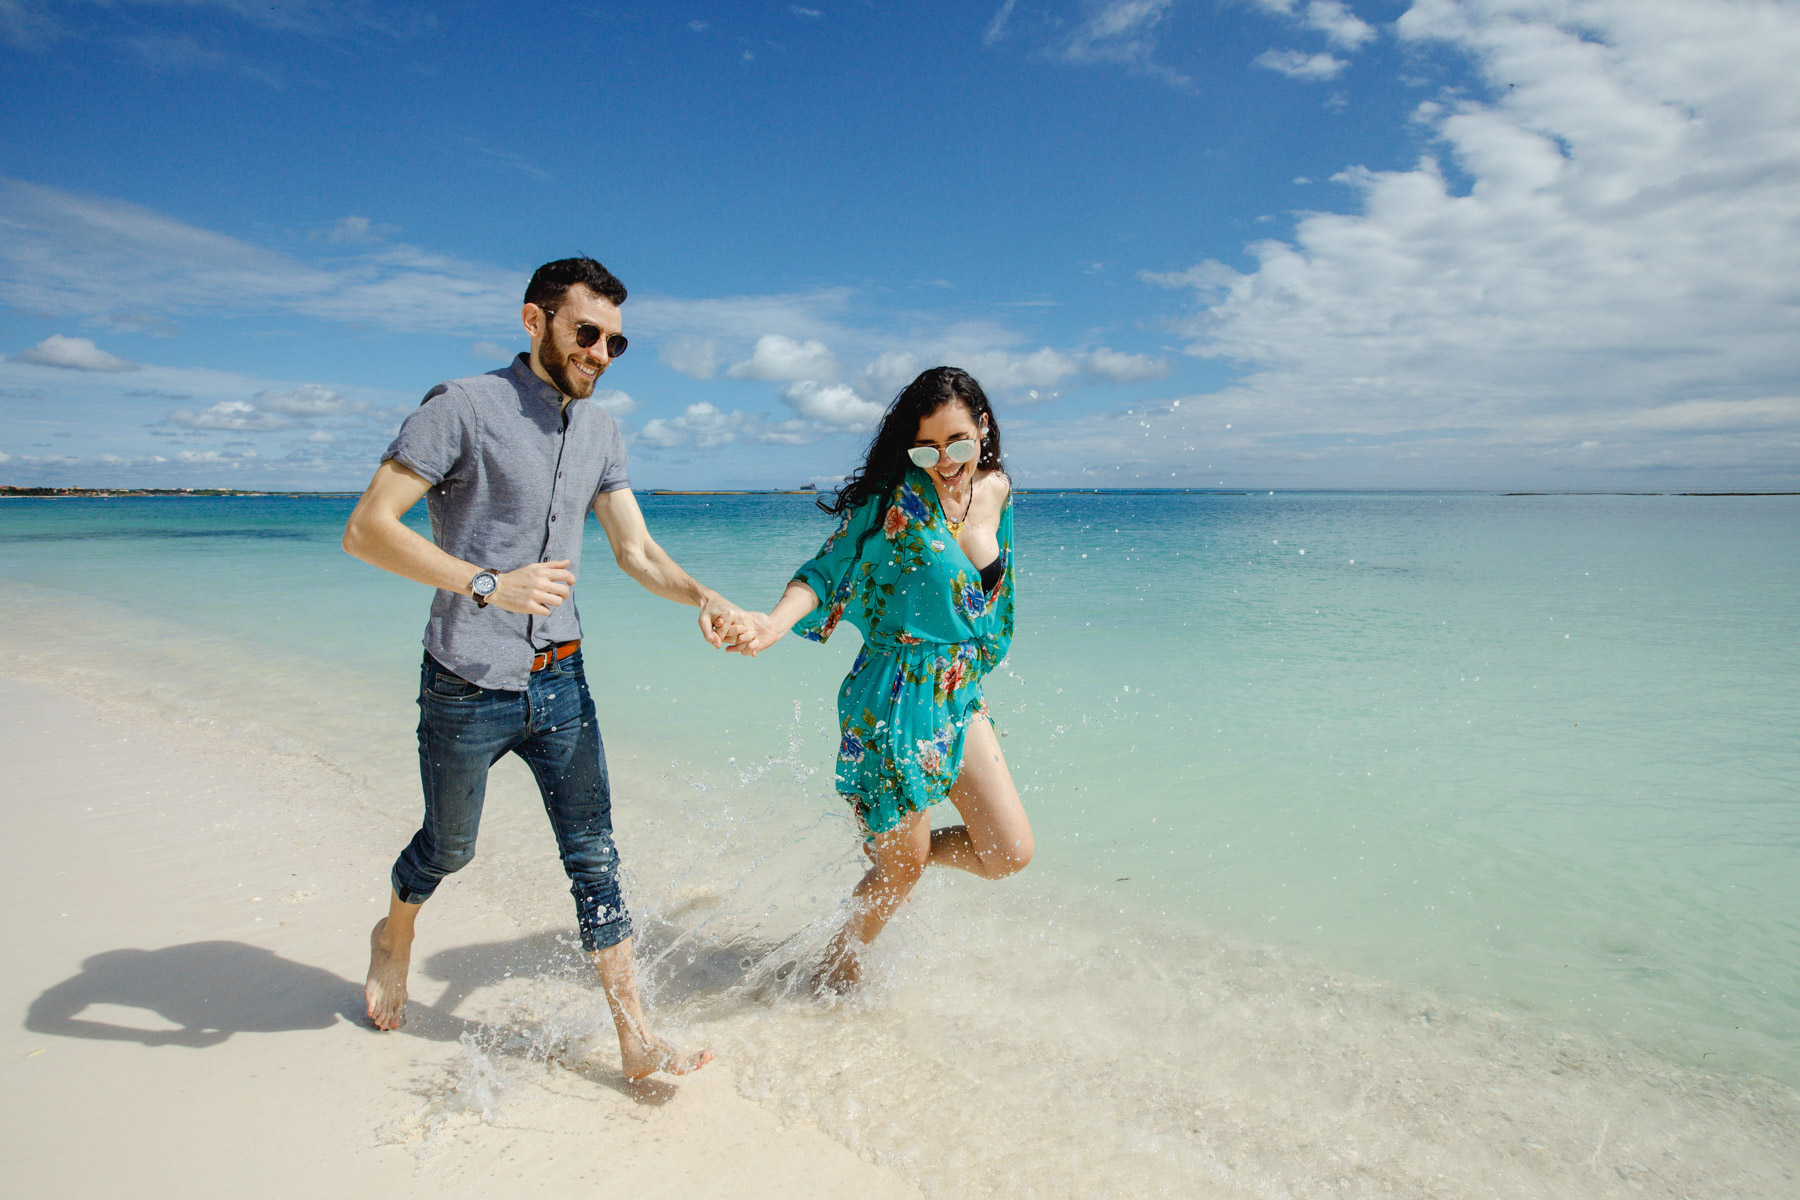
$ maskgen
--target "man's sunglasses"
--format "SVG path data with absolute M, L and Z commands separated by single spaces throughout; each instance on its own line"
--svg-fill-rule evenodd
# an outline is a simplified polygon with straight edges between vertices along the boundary
M 599 327 L 591 323 L 582 322 L 577 325 L 575 331 L 575 341 L 581 348 L 590 348 L 600 340 L 602 333 Z M 609 358 L 618 358 L 625 352 L 629 344 L 628 339 L 622 334 L 612 334 L 606 338 L 606 348 Z M 554 319 L 557 309 L 544 307 L 547 320 Z
M 972 439 L 962 439 L 949 443 L 943 450 L 943 457 L 947 457 L 953 463 L 965 463 L 975 458 L 979 449 L 978 443 Z M 930 469 L 938 463 L 941 454 L 937 446 L 912 446 L 907 453 L 912 462 L 923 469 Z

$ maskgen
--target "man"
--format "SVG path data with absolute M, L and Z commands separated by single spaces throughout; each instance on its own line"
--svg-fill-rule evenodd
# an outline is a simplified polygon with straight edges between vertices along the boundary
M 651 538 L 628 482 L 624 443 L 614 418 L 588 400 L 598 378 L 626 347 L 620 312 L 627 290 L 601 263 L 574 257 L 541 266 L 527 288 L 522 315 L 532 346 L 506 369 L 437 385 L 407 418 L 347 523 L 343 544 L 349 554 L 437 590 L 425 634 L 418 733 L 425 806 L 423 825 L 392 867 L 390 912 L 372 930 L 366 997 L 369 1019 L 384 1031 L 403 1024 L 414 922 L 440 880 L 472 859 L 489 766 L 509 750 L 528 763 L 539 785 L 575 900 L 580 937 L 596 968 L 617 1028 L 625 1073 L 635 1079 L 660 1071 L 683 1075 L 710 1062 L 711 1052 L 682 1053 L 652 1035 L 642 1015 L 633 971 L 630 922 L 619 888 L 604 751 L 579 652 L 581 625 L 571 597 L 577 579 L 586 510 L 598 516 L 619 567 L 653 594 L 700 608 L 700 630 L 715 647 L 723 644 L 715 628 L 738 610 L 690 577 Z M 432 542 L 407 529 L 401 518 L 422 497 L 428 497 Z

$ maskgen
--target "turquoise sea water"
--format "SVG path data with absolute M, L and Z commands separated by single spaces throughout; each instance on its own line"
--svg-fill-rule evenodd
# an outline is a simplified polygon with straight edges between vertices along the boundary
M 1038 858 L 1013 894 L 1051 897 L 1100 944 L 1118 933 L 1149 979 L 1168 969 L 1165 931 L 1291 956 L 1297 962 L 1626 1048 L 1651 1062 L 1800 1085 L 1800 515 L 1800 498 L 1336 494 L 1032 494 L 1018 498 L 1019 628 L 1010 660 L 989 682 L 989 700 L 1037 832 Z M 261 736 L 354 766 L 409 804 L 411 705 L 426 594 L 350 559 L 337 546 L 349 500 L 277 498 L 9 501 L 0 506 L 0 559 L 17 599 L 11 652 L 42 667 L 58 642 L 97 628 L 136 639 L 135 661 L 71 662 L 71 668 L 226 715 Z M 579 588 L 589 668 L 616 769 L 683 789 L 684 846 L 719 839 L 789 848 L 790 870 L 771 886 L 702 845 L 681 872 L 682 886 L 719 888 L 718 906 L 760 905 L 750 924 L 779 942 L 783 895 L 813 868 L 797 851 L 839 807 L 828 793 L 834 689 L 856 646 L 853 632 L 822 648 L 790 639 L 754 662 L 716 654 L 699 641 L 690 611 L 652 599 L 617 572 L 593 523 Z M 830 524 L 803 496 L 642 497 L 653 533 L 686 568 L 740 602 L 766 608 Z M 845 824 L 825 826 L 849 873 L 854 850 Z M 1008 918 L 1007 937 L 1035 937 L 1028 906 Z

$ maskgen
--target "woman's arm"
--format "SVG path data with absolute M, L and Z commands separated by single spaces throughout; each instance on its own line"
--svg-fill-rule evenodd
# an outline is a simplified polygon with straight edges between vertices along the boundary
M 768 614 L 746 614 L 750 619 L 748 623 L 735 625 L 727 635 L 728 649 L 752 657 L 772 645 L 821 602 L 808 585 L 796 579 L 789 582 L 780 600 Z

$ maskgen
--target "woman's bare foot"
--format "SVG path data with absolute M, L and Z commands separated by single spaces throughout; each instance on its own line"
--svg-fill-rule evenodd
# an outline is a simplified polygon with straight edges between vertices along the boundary
M 860 982 L 860 961 L 857 948 L 846 939 L 841 939 L 832 945 L 813 978 L 813 985 L 816 993 L 842 995 L 854 989 Z
M 685 1075 L 698 1070 L 714 1060 L 713 1052 L 705 1048 L 695 1051 L 684 1052 L 658 1039 L 628 1047 L 621 1045 L 622 1066 L 628 1080 L 637 1081 L 659 1072 L 675 1075 Z
M 388 936 L 389 920 L 383 917 L 373 928 L 370 935 L 371 957 L 365 992 L 368 1019 L 380 1030 L 395 1030 L 404 1024 L 411 941 L 410 937 Z

